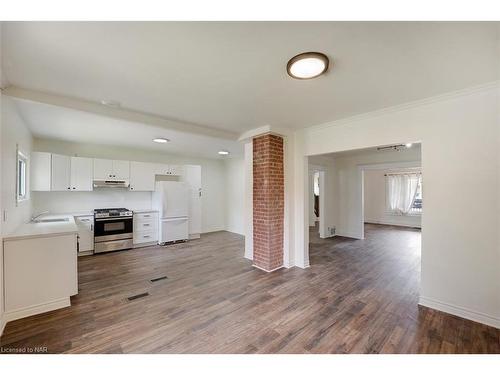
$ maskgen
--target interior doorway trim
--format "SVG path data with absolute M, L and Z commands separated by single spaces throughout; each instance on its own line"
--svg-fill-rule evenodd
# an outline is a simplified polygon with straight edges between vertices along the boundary
M 308 179 L 310 175 L 316 172 L 320 173 L 319 174 L 319 234 L 320 238 L 326 238 L 327 236 L 326 230 L 325 215 L 325 185 L 326 171 L 326 167 L 318 165 L 309 164 L 309 170 Z M 311 186 L 308 184 L 309 188 Z M 308 198 L 310 195 L 308 193 Z

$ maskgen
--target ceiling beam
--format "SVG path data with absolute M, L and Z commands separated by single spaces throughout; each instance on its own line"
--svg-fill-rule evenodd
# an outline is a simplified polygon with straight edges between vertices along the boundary
M 131 110 L 124 108 L 107 106 L 100 103 L 38 91 L 12 86 L 2 89 L 3 94 L 11 97 L 40 103 L 67 108 L 122 120 L 146 124 L 187 133 L 190 133 L 231 140 L 238 140 L 238 134 L 232 132 L 199 125 L 163 117 L 143 112 Z

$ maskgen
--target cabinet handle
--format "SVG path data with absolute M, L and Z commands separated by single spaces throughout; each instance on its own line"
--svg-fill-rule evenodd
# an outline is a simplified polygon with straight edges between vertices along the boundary
M 143 238 L 148 238 L 151 236 L 149 235 L 144 235 Z
M 75 190 L 77 188 L 74 187 L 71 189 Z
M 143 226 L 150 226 L 150 224 L 143 224 Z
M 72 188 L 69 187 L 66 189 L 70 190 Z
M 151 216 L 149 215 L 145 215 L 142 217 L 144 217 L 147 218 L 145 217 L 149 218 Z

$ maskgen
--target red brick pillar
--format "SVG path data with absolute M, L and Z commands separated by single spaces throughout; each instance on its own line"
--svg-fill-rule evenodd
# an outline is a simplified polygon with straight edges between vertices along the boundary
M 275 135 L 267 134 L 253 139 L 253 262 L 255 266 L 267 271 L 271 271 L 283 267 L 283 242 L 284 220 L 284 175 L 283 152 L 283 138 Z

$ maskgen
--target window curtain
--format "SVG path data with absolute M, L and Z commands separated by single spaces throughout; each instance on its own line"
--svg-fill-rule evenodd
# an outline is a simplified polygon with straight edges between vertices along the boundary
M 388 201 L 390 210 L 399 214 L 404 215 L 409 213 L 415 200 L 418 186 L 420 182 L 420 175 L 416 174 L 396 174 L 387 176 L 388 190 Z

